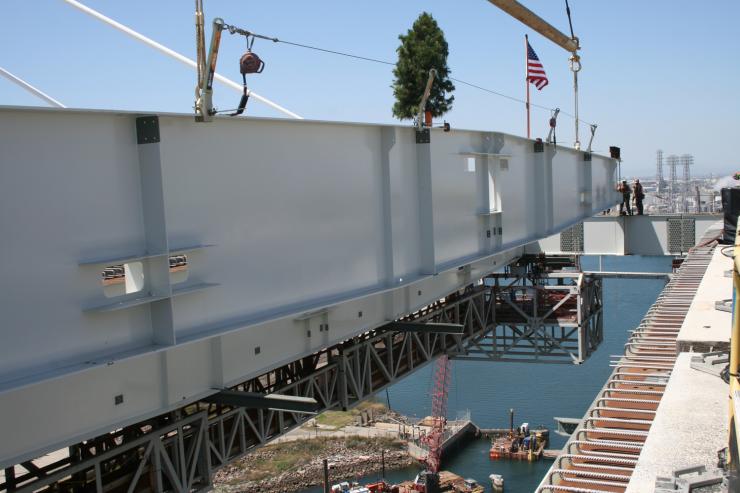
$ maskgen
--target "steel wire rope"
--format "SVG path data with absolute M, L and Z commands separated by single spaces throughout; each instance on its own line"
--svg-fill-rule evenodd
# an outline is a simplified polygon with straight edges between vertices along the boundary
M 571 39 L 575 39 L 574 33 L 571 16 L 571 11 L 570 9 L 568 0 L 565 0 L 566 9 L 566 13 L 568 18 L 569 27 L 570 29 Z
M 395 66 L 395 63 L 384 60 L 314 46 L 285 40 L 273 37 L 262 35 L 224 23 L 224 28 L 228 30 L 231 34 L 238 34 L 266 40 L 307 49 L 351 58 L 389 66 Z M 526 101 L 467 81 L 453 77 L 449 77 L 450 80 L 516 102 L 526 104 Z M 530 103 L 530 106 L 550 112 L 555 109 L 546 106 L 533 103 Z M 561 110 L 560 113 L 569 117 L 575 120 L 575 115 L 569 113 Z M 589 126 L 593 124 L 580 118 L 580 123 Z
M 578 91 L 578 73 L 581 69 L 580 57 L 577 51 L 580 47 L 578 38 L 574 34 L 571 16 L 571 11 L 569 5 L 568 0 L 565 0 L 566 7 L 566 11 L 570 28 L 571 38 L 575 43 L 576 49 L 572 54 L 570 58 L 570 67 L 573 74 L 574 105 L 575 135 L 575 145 L 576 149 L 580 149 L 579 130 L 579 114 Z M 592 132 L 592 140 L 596 125 L 590 124 Z M 589 153 L 591 146 L 591 142 L 589 145 Z

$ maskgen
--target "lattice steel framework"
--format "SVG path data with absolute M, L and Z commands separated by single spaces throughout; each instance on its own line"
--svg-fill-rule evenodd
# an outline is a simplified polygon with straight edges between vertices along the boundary
M 205 412 L 195 410 L 190 416 L 184 416 L 182 412 L 174 412 L 104 435 L 69 448 L 69 456 L 44 465 L 37 465 L 36 461 L 27 461 L 13 468 L 6 468 L 4 472 L 4 483 L 0 484 L 0 490 L 25 492 L 40 491 L 92 491 L 96 492 L 171 491 L 184 492 L 208 490 L 211 485 L 212 465 L 210 461 L 208 432 L 209 428 L 208 416 Z
M 448 392 L 450 379 L 451 367 L 450 361 L 447 355 L 443 354 L 436 361 L 434 372 L 434 381 L 432 393 L 432 411 L 431 416 L 432 424 L 432 428 L 425 440 L 428 452 L 425 462 L 429 471 L 435 473 L 439 472 L 441 463 L 442 448 L 447 420 L 447 414 Z
M 663 192 L 665 187 L 663 169 L 663 153 L 662 149 L 657 151 L 656 168 L 656 183 L 657 191 L 659 194 Z
M 276 393 L 314 398 L 322 411 L 332 409 L 347 409 L 443 355 L 489 361 L 531 361 L 543 363 L 583 362 L 602 341 L 601 302 L 601 281 L 578 272 L 533 273 L 531 269 L 524 275 L 492 275 L 401 319 L 408 322 L 461 324 L 465 329 L 462 335 L 395 330 L 383 326 L 312 355 L 275 368 L 232 389 L 265 394 Z M 79 491 L 112 492 L 157 491 L 189 492 L 210 489 L 213 471 L 303 423 L 310 415 L 278 410 L 250 409 L 197 402 L 177 410 L 70 447 L 68 456 L 56 461 L 31 461 L 6 469 L 0 491 Z M 554 305 L 552 293 L 558 294 Z
M 584 251 L 584 227 L 583 222 L 579 222 L 571 227 L 562 231 L 560 234 L 560 250 L 563 252 L 569 252 L 580 253 Z
M 691 171 L 690 169 L 693 164 L 693 156 L 690 154 L 684 154 L 680 156 L 680 161 L 682 166 L 683 172 L 682 202 L 682 207 L 681 211 L 687 213 L 688 211 L 688 198 L 690 193 Z
M 535 276 L 519 275 L 512 278 L 505 275 L 496 275 L 489 278 L 493 283 L 491 292 L 494 302 L 489 304 L 492 308 L 491 330 L 472 339 L 468 344 L 467 355 L 457 357 L 461 359 L 492 361 L 567 363 L 581 364 L 594 352 L 603 340 L 603 326 L 601 293 L 602 281 L 598 278 L 586 276 L 578 272 L 558 272 Z
M 695 245 L 696 226 L 696 222 L 694 218 L 678 217 L 671 217 L 667 219 L 668 227 L 667 243 L 668 247 L 668 251 L 674 254 L 680 254 L 688 252 Z
M 679 186 L 677 176 L 677 168 L 679 160 L 678 156 L 674 155 L 670 155 L 666 158 L 669 169 L 669 212 L 676 212 L 676 195 L 679 191 Z

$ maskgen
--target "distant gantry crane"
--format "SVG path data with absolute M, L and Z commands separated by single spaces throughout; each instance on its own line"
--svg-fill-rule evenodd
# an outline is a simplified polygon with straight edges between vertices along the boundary
M 682 204 L 681 212 L 687 213 L 689 208 L 688 205 L 688 198 L 690 193 L 691 173 L 690 168 L 693 164 L 693 156 L 690 154 L 683 154 L 680 158 L 683 170 Z
M 669 167 L 669 197 L 668 212 L 675 212 L 676 210 L 675 201 L 676 203 L 676 194 L 678 190 L 677 177 L 677 173 L 678 157 L 675 155 L 669 155 L 667 158 L 667 163 Z
M 693 154 L 684 154 L 680 156 L 672 154 L 666 157 L 666 162 L 669 168 L 668 197 L 667 212 L 672 213 L 678 212 L 685 213 L 689 212 L 689 197 L 691 194 L 691 173 L 690 169 L 694 162 Z M 665 185 L 663 178 L 663 151 L 658 149 L 657 154 L 656 186 L 659 194 L 664 191 Z M 697 195 L 697 202 L 695 209 L 698 213 L 700 210 L 700 197 Z M 679 165 L 682 169 L 682 177 L 679 181 L 678 172 Z

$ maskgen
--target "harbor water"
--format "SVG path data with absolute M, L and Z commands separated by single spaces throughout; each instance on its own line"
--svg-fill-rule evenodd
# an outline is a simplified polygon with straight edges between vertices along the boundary
M 629 330 L 634 329 L 666 283 L 658 279 L 605 279 L 603 287 L 604 319 L 604 340 L 599 349 L 582 365 L 471 362 L 454 360 L 449 394 L 448 415 L 453 420 L 458 414 L 470 412 L 471 419 L 481 428 L 508 428 L 508 409 L 515 409 L 515 426 L 527 421 L 532 427 L 542 425 L 554 430 L 553 417 L 582 417 L 611 372 L 609 355 L 622 354 Z M 507 493 L 533 492 L 552 463 L 548 459 L 533 463 L 489 460 L 490 440 L 480 439 L 471 442 L 453 453 L 443 462 L 443 468 L 480 481 L 490 491 L 488 476 L 492 473 L 504 475 Z M 409 416 L 423 417 L 430 413 L 431 404 L 429 396 L 432 384 L 432 366 L 429 365 L 390 388 L 388 395 L 391 407 L 396 411 Z M 671 257 L 603 257 L 602 268 L 607 271 L 671 272 Z M 406 470 L 388 471 L 386 479 L 393 483 L 413 478 L 419 469 L 411 468 Z M 598 257 L 583 256 L 582 263 L 583 270 L 599 270 Z M 550 448 L 561 448 L 567 440 L 551 431 Z M 375 476 L 341 479 L 368 482 L 379 479 Z M 321 493 L 322 488 L 312 488 L 301 493 Z M 385 400 L 387 396 L 383 393 L 377 398 Z

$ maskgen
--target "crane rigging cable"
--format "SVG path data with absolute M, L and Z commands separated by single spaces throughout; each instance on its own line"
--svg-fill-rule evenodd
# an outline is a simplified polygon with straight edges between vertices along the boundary
M 580 149 L 579 132 L 579 115 L 578 92 L 578 73 L 581 69 L 580 57 L 576 49 L 572 54 L 570 58 L 570 67 L 573 74 L 574 102 L 575 137 L 575 141 L 574 145 L 576 149 Z M 570 9 L 568 0 L 565 0 L 566 8 L 566 12 L 570 29 L 571 39 L 575 42 L 576 46 L 580 48 L 580 44 L 578 39 L 574 34 Z M 596 126 L 594 124 L 590 124 L 590 128 L 592 133 L 591 140 L 589 143 L 589 150 L 590 150 Z
M 581 48 L 579 40 L 574 34 L 570 9 L 568 0 L 565 1 L 570 30 L 570 38 L 516 0 L 487 0 L 491 3 L 567 51 L 571 53 L 569 60 L 571 70 L 573 74 L 574 105 L 575 135 L 574 149 L 580 150 L 579 129 L 578 84 L 578 73 L 582 68 L 578 52 Z M 591 124 L 592 136 L 596 128 Z
M 572 24 L 571 13 L 569 5 L 568 0 L 565 0 L 567 17 L 568 17 L 569 26 L 571 37 L 574 41 L 576 39 L 574 35 L 573 26 Z
M 260 34 L 228 24 L 224 24 L 224 29 L 230 33 L 270 41 L 274 43 L 280 43 L 297 47 L 360 60 L 395 67 L 396 63 L 385 60 L 324 48 L 296 42 L 284 40 L 279 38 Z M 453 81 L 518 103 L 526 104 L 525 100 L 496 91 L 467 81 L 452 77 L 448 77 Z M 551 112 L 555 109 L 546 106 L 530 103 L 530 106 Z M 560 113 L 574 119 L 578 118 L 577 116 L 561 110 Z M 585 125 L 594 125 L 584 120 L 579 121 Z

